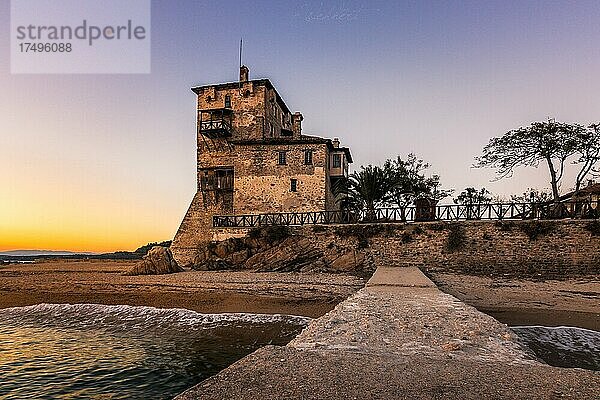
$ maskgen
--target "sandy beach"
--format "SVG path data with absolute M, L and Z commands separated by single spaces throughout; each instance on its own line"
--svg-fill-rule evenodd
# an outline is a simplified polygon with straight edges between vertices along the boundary
M 155 276 L 126 276 L 122 274 L 134 265 L 134 261 L 83 260 L 79 261 L 52 260 L 33 264 L 13 264 L 0 267 L 0 308 L 23 306 L 44 303 L 84 303 L 141 305 L 165 308 L 184 308 L 205 313 L 240 312 L 265 313 L 276 313 L 314 317 L 321 316 L 364 285 L 364 279 L 352 276 L 335 274 L 228 272 L 190 271 L 175 274 Z
M 555 280 L 541 280 L 535 281 L 523 279 L 494 278 L 446 273 L 438 271 L 428 272 L 428 276 L 432 279 L 441 290 L 482 311 L 509 325 L 575 326 L 600 331 L 600 275 L 591 275 L 575 279 Z
M 364 286 L 366 280 L 352 275 L 313 273 L 290 273 L 235 271 L 188 271 L 181 273 L 157 276 L 126 276 L 122 274 L 134 265 L 135 261 L 75 260 L 51 260 L 32 264 L 13 264 L 0 267 L 0 308 L 46 303 L 87 303 L 141 305 L 165 308 L 184 308 L 205 313 L 237 312 L 274 313 L 319 317 Z M 438 270 L 429 274 L 430 278 L 444 291 L 510 325 L 568 325 L 600 330 L 600 276 L 560 281 L 534 281 L 483 277 L 446 273 Z

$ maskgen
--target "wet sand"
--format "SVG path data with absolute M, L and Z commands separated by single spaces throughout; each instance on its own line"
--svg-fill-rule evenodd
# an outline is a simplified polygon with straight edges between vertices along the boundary
M 334 274 L 269 273 L 188 271 L 175 274 L 156 276 L 123 276 L 122 274 L 134 265 L 134 261 L 106 261 L 102 260 L 80 261 L 54 260 L 31 264 L 13 264 L 0 267 L 0 308 L 23 306 L 44 303 L 81 303 L 141 305 L 165 308 L 184 308 L 205 313 L 239 312 L 272 313 L 318 317 L 324 314 L 364 285 L 364 280 L 353 276 Z
M 511 326 L 522 325 L 567 326 L 573 326 L 600 331 L 600 275 L 592 275 L 575 279 L 535 281 L 520 279 L 493 278 L 437 272 L 428 272 L 428 276 L 432 279 L 441 290 Z
M 597 399 L 600 374 L 587 370 L 552 367 L 538 361 L 520 345 L 517 337 L 503 324 L 442 292 L 416 268 L 379 267 L 365 287 L 350 297 L 325 316 L 314 321 L 285 347 L 266 346 L 177 396 L 175 400 L 216 399 L 282 399 L 442 399 Z
M 134 265 L 135 261 L 87 260 L 51 260 L 33 264 L 16 264 L 0 266 L 0 308 L 31 305 L 42 303 L 84 303 L 141 305 L 165 308 L 183 308 L 206 313 L 235 312 L 274 313 L 319 317 L 364 286 L 364 279 L 349 275 L 310 273 L 259 273 L 243 271 L 188 271 L 172 275 L 131 277 L 121 275 Z M 560 281 L 535 281 L 482 277 L 429 271 L 428 275 L 440 289 L 510 325 L 576 326 L 600 331 L 600 276 Z

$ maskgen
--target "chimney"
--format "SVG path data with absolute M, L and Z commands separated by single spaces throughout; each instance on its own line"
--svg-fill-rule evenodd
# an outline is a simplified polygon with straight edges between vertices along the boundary
M 292 128 L 294 135 L 295 136 L 299 137 L 301 134 L 301 129 L 302 131 L 301 124 L 303 118 L 302 114 L 299 112 L 295 112 L 292 116 Z
M 249 78 L 249 68 L 244 65 L 243 64 L 240 68 L 240 82 L 248 82 Z
M 334 138 L 332 142 L 334 148 L 339 148 L 340 143 L 339 138 Z

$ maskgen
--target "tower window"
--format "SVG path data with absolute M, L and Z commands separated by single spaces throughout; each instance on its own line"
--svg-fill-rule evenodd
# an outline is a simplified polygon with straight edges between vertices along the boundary
M 231 99 L 230 95 L 226 95 L 225 98 L 224 103 L 224 107 L 227 108 L 231 108 Z
M 284 151 L 279 151 L 278 154 L 278 164 L 281 165 L 286 165 L 287 163 L 286 156 L 286 152 Z
M 297 192 L 297 179 L 292 179 L 294 178 L 290 179 L 290 191 L 293 192 Z
M 312 165 L 313 163 L 313 151 L 311 150 L 305 150 L 304 153 L 304 164 L 307 165 Z
M 341 154 L 333 154 L 333 168 L 340 168 L 341 166 Z

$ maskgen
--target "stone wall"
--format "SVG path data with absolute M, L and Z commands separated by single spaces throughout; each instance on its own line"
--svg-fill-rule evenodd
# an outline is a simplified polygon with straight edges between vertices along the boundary
M 216 109 L 225 107 L 225 97 L 229 95 L 230 103 L 230 108 L 234 111 L 232 120 L 233 132 L 232 140 L 261 140 L 265 138 L 276 138 L 281 136 L 281 128 L 293 132 L 289 139 L 299 139 L 301 129 L 293 127 L 293 117 L 274 88 L 265 81 L 258 80 L 224 85 L 217 85 L 198 89 L 197 96 L 197 110 Z M 198 112 L 198 122 L 200 115 Z
M 559 279 L 600 273 L 600 222 L 581 220 L 559 221 L 515 221 L 509 222 L 481 221 L 467 221 L 451 223 L 434 222 L 430 223 L 399 224 L 329 225 L 289 227 L 290 237 L 278 248 L 279 244 L 271 240 L 266 248 L 254 248 L 248 256 L 239 256 L 240 247 L 232 246 L 238 254 L 228 268 L 246 268 L 270 270 L 270 266 L 277 266 L 277 270 L 294 270 L 297 265 L 300 271 L 340 271 L 364 274 L 371 272 L 378 266 L 416 266 L 425 270 L 452 271 L 477 275 L 521 277 L 531 279 Z M 225 259 L 230 255 L 222 248 L 218 257 Z M 247 264 L 247 259 L 252 256 L 253 260 Z M 237 237 L 244 231 L 238 230 Z
M 275 212 L 300 212 L 324 210 L 327 185 L 326 167 L 327 149 L 325 144 L 308 143 L 302 144 L 257 145 L 236 147 L 238 154 L 234 168 L 235 173 L 234 210 L 235 214 L 251 214 Z M 304 164 L 304 150 L 313 150 L 313 162 L 310 166 Z M 286 151 L 287 165 L 278 165 L 278 151 Z M 291 192 L 291 179 L 296 179 L 297 185 L 297 192 Z
M 548 279 L 590 274 L 600 274 L 600 236 L 593 235 L 593 222 L 580 220 L 565 220 L 563 221 L 511 221 L 507 222 L 487 221 L 467 221 L 451 223 L 423 223 L 403 226 L 397 225 L 374 227 L 381 231 L 368 240 L 368 249 L 374 256 L 378 265 L 415 266 L 432 269 L 462 272 L 477 275 L 510 276 Z
M 234 128 L 234 139 L 239 140 L 262 139 L 265 132 L 265 119 L 266 117 L 265 100 L 267 96 L 267 88 L 263 85 L 255 85 L 255 82 L 243 82 L 240 86 L 234 85 L 220 89 L 216 89 L 212 87 L 203 88 L 198 94 L 197 101 L 198 110 L 223 108 L 225 103 L 225 96 L 229 96 L 231 101 L 231 109 L 234 109 L 232 124 Z M 198 143 L 201 144 L 201 137 Z M 200 116 L 198 112 L 198 122 Z
M 326 179 L 326 183 L 325 194 L 326 192 L 325 201 L 325 209 L 329 211 L 337 211 L 341 209 L 341 204 L 335 196 L 333 192 L 332 179 L 328 176 Z
M 205 246 L 211 241 L 215 239 L 212 228 L 212 215 L 221 211 L 220 207 L 207 207 L 204 202 L 202 192 L 198 191 L 195 195 L 174 238 L 170 248 L 176 261 L 181 265 L 188 265 L 193 259 L 199 248 Z

